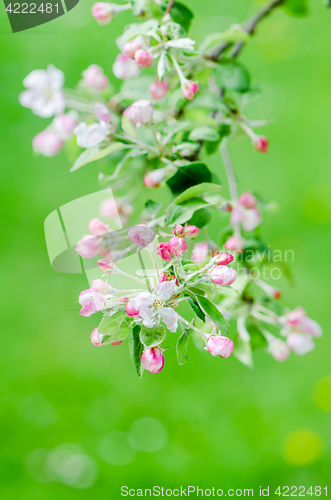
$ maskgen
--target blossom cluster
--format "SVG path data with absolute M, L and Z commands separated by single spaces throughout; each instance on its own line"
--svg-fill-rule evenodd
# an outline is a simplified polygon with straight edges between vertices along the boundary
M 156 1 L 132 0 L 124 5 L 99 1 L 92 6 L 92 16 L 102 26 L 107 26 L 122 11 L 131 11 L 138 21 L 127 26 L 116 42 L 119 51 L 112 65 L 112 76 L 95 63 L 85 68 L 75 89 L 66 89 L 64 73 L 50 64 L 47 69 L 34 70 L 22 81 L 25 89 L 19 96 L 21 104 L 40 117 L 50 120 L 46 128 L 35 136 L 32 143 L 35 152 L 48 157 L 58 154 L 67 141 L 81 149 L 71 171 L 103 159 L 99 180 L 101 186 L 111 187 L 116 196 L 101 203 L 99 217 L 90 220 L 88 233 L 77 243 L 76 250 L 85 260 L 99 257 L 98 265 L 104 276 L 120 275 L 133 281 L 136 288 L 118 291 L 102 278 L 93 280 L 92 287 L 80 293 L 81 315 L 86 316 L 99 312 L 103 312 L 103 319 L 91 335 L 91 342 L 98 347 L 106 344 L 119 345 L 126 339 L 138 374 L 144 369 L 154 373 L 160 372 L 164 365 L 164 344 L 167 334 L 178 334 L 177 359 L 182 364 L 188 360 L 187 349 L 189 341 L 204 347 L 214 356 L 229 357 L 232 353 L 247 366 L 253 366 L 252 348 L 262 346 L 278 361 L 284 361 L 291 352 L 304 355 L 314 347 L 313 338 L 322 335 L 320 327 L 300 307 L 290 311 L 278 303 L 282 293 L 278 288 L 250 274 L 251 263 L 247 257 L 248 250 L 257 258 L 265 246 L 259 232 L 263 211 L 272 209 L 272 203 L 264 203 L 259 195 L 250 191 L 239 193 L 228 146 L 232 138 L 248 137 L 257 152 L 268 153 L 269 140 L 254 130 L 268 122 L 249 119 L 244 112 L 245 104 L 258 95 L 258 89 L 252 85 L 248 71 L 236 58 L 250 37 L 245 26 L 235 25 L 221 33 L 209 34 L 199 47 L 187 34 L 194 14 L 184 5 L 164 0 Z M 130 275 L 122 269 L 126 256 L 143 251 L 148 254 L 154 268 L 143 274 Z M 229 197 L 224 196 L 218 177 L 208 166 L 208 157 L 215 154 L 224 166 L 229 186 Z M 221 231 L 213 239 L 209 236 L 208 227 L 213 217 Z M 119 216 L 124 230 L 112 231 L 112 219 Z M 165 190 L 171 195 L 171 203 L 161 203 Z M 143 212 L 137 212 L 138 199 L 146 200 Z M 260 20 L 268 13 L 267 9 L 255 19 Z

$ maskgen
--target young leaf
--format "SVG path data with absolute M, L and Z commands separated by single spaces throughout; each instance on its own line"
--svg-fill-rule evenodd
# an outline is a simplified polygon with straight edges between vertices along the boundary
M 204 322 L 205 322 L 205 315 L 196 299 L 190 296 L 186 295 L 185 296 L 186 298 L 188 303 L 198 318 Z
M 208 299 L 200 295 L 196 294 L 196 298 L 204 312 L 209 318 L 220 330 L 223 334 L 227 335 L 230 326 L 221 313 Z
M 176 1 L 170 12 L 171 16 L 174 21 L 182 26 L 186 32 L 188 32 L 190 25 L 191 22 L 194 16 L 194 15 L 189 8 L 182 4 Z
M 218 87 L 224 87 L 230 90 L 234 90 L 238 92 L 243 93 L 248 91 L 250 87 L 250 77 L 248 72 L 244 66 L 237 62 L 227 61 L 219 64 L 215 71 L 215 77 Z
M 163 205 L 154 201 L 149 199 L 145 204 L 145 208 L 143 212 L 143 216 L 151 220 L 155 219 L 163 206 Z
M 191 198 L 200 196 L 206 194 L 217 192 L 222 190 L 222 186 L 218 185 L 219 184 L 207 183 L 202 183 L 191 187 L 187 189 L 178 196 L 177 196 L 173 202 L 173 203 L 180 204 Z
M 176 347 L 178 363 L 181 365 L 185 364 L 189 359 L 187 352 L 188 345 L 189 335 L 187 330 L 184 330 L 183 334 L 178 338 Z
M 167 213 L 167 220 L 166 225 L 174 224 L 181 224 L 191 219 L 195 212 L 200 209 L 208 205 L 208 203 L 203 200 L 199 198 L 192 198 L 179 205 L 175 204 L 171 204 L 168 208 Z
M 189 140 L 194 141 L 200 140 L 207 141 L 217 141 L 220 139 L 219 135 L 216 130 L 208 126 L 203 126 L 205 127 L 200 127 L 196 128 L 191 132 L 189 136 Z
M 178 168 L 177 172 L 169 179 L 168 178 L 167 184 L 171 190 L 173 194 L 178 194 L 184 191 L 189 188 L 198 184 L 211 181 L 212 176 L 211 172 L 205 164 L 201 162 L 192 162 L 191 164 Z
M 118 341 L 125 340 L 129 334 L 131 321 L 133 321 L 126 315 L 124 307 L 116 311 L 109 316 L 105 316 L 101 322 L 98 328 L 99 333 L 102 334 L 107 335 L 111 341 Z
M 295 16 L 304 16 L 308 14 L 308 0 L 287 0 L 286 4 L 284 6 L 285 10 L 290 14 L 294 15 Z
M 143 368 L 141 364 L 141 356 L 144 350 L 144 346 L 140 341 L 139 334 L 141 326 L 136 324 L 135 327 L 130 331 L 128 342 L 130 355 L 138 375 L 141 378 L 143 372 Z
M 123 114 L 122 119 L 121 125 L 124 132 L 125 133 L 132 137 L 137 138 L 138 136 L 136 128 L 134 126 L 131 121 L 127 116 Z
M 201 208 L 195 212 L 190 220 L 188 220 L 188 224 L 193 225 L 201 229 L 207 225 L 211 221 L 212 217 L 212 211 L 208 208 Z
M 120 142 L 116 142 L 111 145 L 103 149 L 96 147 L 90 148 L 84 151 L 78 158 L 75 162 L 73 166 L 70 170 L 71 172 L 76 170 L 82 166 L 89 163 L 96 161 L 105 157 L 117 151 L 127 148 L 127 145 Z
M 166 331 L 164 327 L 156 324 L 153 328 L 148 328 L 144 326 L 142 326 L 140 333 L 140 341 L 147 347 L 153 347 L 157 346 L 162 343 L 166 336 Z

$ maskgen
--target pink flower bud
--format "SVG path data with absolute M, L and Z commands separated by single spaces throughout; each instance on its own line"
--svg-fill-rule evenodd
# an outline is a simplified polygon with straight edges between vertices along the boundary
M 91 314 L 104 310 L 106 300 L 104 296 L 100 291 L 93 288 L 91 288 L 81 292 L 79 296 L 79 302 L 82 308 L 79 312 L 82 316 L 91 316 Z
M 69 114 L 60 114 L 55 117 L 53 121 L 53 126 L 55 130 L 59 137 L 63 140 L 67 140 L 71 138 L 73 134 L 75 128 L 77 124 L 76 120 Z
M 100 239 L 95 236 L 91 235 L 86 235 L 77 243 L 76 248 L 77 253 L 83 257 L 84 258 L 92 258 L 100 254 L 101 248 L 101 243 Z
M 299 355 L 303 355 L 309 352 L 315 347 L 310 335 L 306 334 L 296 333 L 290 333 L 287 338 L 287 343 L 290 349 L 294 352 Z
M 104 2 L 96 2 L 92 7 L 92 16 L 97 20 L 100 25 L 105 25 L 109 23 L 112 19 L 114 14 L 113 15 L 113 10 L 111 4 Z
M 290 352 L 290 350 L 287 344 L 282 340 L 274 338 L 269 344 L 268 350 L 271 354 L 276 360 L 281 362 L 286 360 L 289 356 Z
M 145 247 L 152 243 L 156 235 L 154 230 L 152 228 L 145 224 L 139 224 L 137 225 L 132 227 L 128 232 L 128 236 L 130 240 L 140 246 Z
M 184 238 L 185 234 L 185 230 L 183 226 L 181 225 L 177 225 L 174 230 L 173 233 L 178 237 Z
M 126 309 L 125 309 L 128 316 L 131 317 L 139 315 L 139 311 L 137 311 L 131 303 L 130 301 L 129 301 L 126 306 Z
M 118 216 L 120 211 L 120 206 L 116 200 L 115 198 L 108 198 L 101 203 L 99 208 L 100 212 L 101 215 L 106 218 L 113 218 Z
M 159 255 L 162 259 L 167 261 L 171 261 L 172 257 L 172 255 L 170 251 L 168 243 L 161 242 L 163 243 L 158 244 L 156 249 L 157 255 Z
M 199 228 L 193 225 L 186 225 L 184 231 L 184 236 L 190 238 L 195 238 L 199 233 Z
M 140 42 L 136 40 L 132 40 L 132 41 L 127 42 L 124 47 L 124 52 L 129 58 L 134 59 L 135 57 L 136 52 L 142 48 L 142 46 Z
M 45 130 L 45 131 L 38 133 L 33 139 L 32 143 L 34 151 L 43 155 L 43 156 L 50 157 L 55 155 L 62 149 L 63 143 L 61 139 L 57 133 Z
M 234 344 L 228 337 L 222 336 L 217 336 L 211 335 L 207 342 L 207 347 L 212 356 L 216 356 L 220 355 L 222 359 L 223 358 L 228 358 L 232 353 L 234 349 Z
M 146 348 L 143 353 L 141 357 L 141 361 L 143 368 L 151 373 L 160 373 L 164 365 L 164 357 L 161 350 L 155 346 L 151 348 Z
M 102 259 L 98 260 L 98 266 L 101 271 L 106 274 L 110 274 L 112 272 L 113 268 L 113 264 L 106 259 Z
M 242 194 L 239 198 L 239 203 L 249 209 L 251 208 L 255 208 L 257 204 L 257 200 L 256 198 L 251 192 L 247 191 L 243 193 Z
M 187 249 L 187 244 L 185 240 L 182 238 L 174 237 L 170 239 L 168 243 L 169 249 L 171 253 L 172 254 L 176 256 L 181 256 Z
M 208 243 L 206 242 L 195 243 L 192 253 L 192 261 L 196 264 L 198 264 L 202 262 L 207 259 L 208 255 Z
M 223 252 L 217 256 L 216 265 L 226 265 L 232 262 L 234 258 L 231 254 Z
M 288 313 L 286 318 L 288 325 L 293 326 L 295 326 L 302 322 L 302 321 L 306 319 L 306 313 L 303 308 L 299 307 L 297 307 L 297 308 Z
M 176 276 L 169 274 L 171 273 L 165 272 L 161 272 L 159 276 L 159 283 L 166 281 L 176 280 L 175 281 L 177 286 L 179 285 L 178 278 L 177 280 Z
M 113 71 L 115 76 L 120 79 L 127 80 L 125 79 L 136 78 L 140 72 L 139 67 L 136 62 L 126 55 L 124 54 L 119 54 L 116 58 L 115 62 L 113 66 Z
M 96 119 L 100 122 L 102 121 L 106 123 L 107 124 L 109 124 L 110 118 L 110 113 L 108 109 L 105 105 L 100 103 L 96 103 L 95 106 L 95 113 Z
M 136 63 L 142 66 L 146 67 L 150 67 L 152 63 L 153 59 L 153 58 L 152 54 L 147 51 L 140 49 L 135 53 L 135 59 Z
M 230 250 L 240 253 L 243 251 L 244 246 L 244 242 L 242 238 L 238 236 L 232 236 L 225 242 L 224 247 L 226 250 Z
M 163 98 L 167 93 L 169 89 L 169 85 L 164 78 L 161 82 L 157 79 L 151 84 L 149 88 L 150 92 L 152 98 L 156 100 Z
M 100 236 L 106 233 L 108 233 L 108 229 L 107 227 L 100 219 L 96 218 L 94 219 L 92 219 L 89 223 L 89 230 L 92 234 L 96 236 Z
M 101 340 L 102 340 L 100 333 L 99 333 L 97 328 L 95 328 L 91 334 L 90 336 L 91 342 L 94 346 L 101 346 L 103 345 Z
M 109 82 L 108 77 L 104 74 L 103 69 L 99 66 L 95 64 L 91 64 L 83 73 L 84 81 L 87 86 L 99 90 L 101 90 L 108 86 Z
M 269 142 L 267 138 L 263 136 L 259 136 L 255 142 L 254 145 L 255 145 L 255 149 L 261 152 L 266 153 L 268 149 Z
M 185 98 L 191 101 L 192 101 L 195 95 L 198 91 L 198 85 L 192 81 L 188 81 L 183 84 L 182 85 L 182 93 Z
M 232 284 L 235 280 L 237 276 L 237 274 L 235 270 L 224 265 L 216 265 L 208 274 L 208 275 L 212 281 L 216 284 L 224 286 L 228 286 Z
M 125 115 L 132 121 L 133 125 L 137 125 L 137 123 L 145 124 L 151 121 L 153 113 L 153 107 L 151 102 L 145 99 L 137 101 L 130 106 L 124 111 L 124 115 Z
M 115 341 L 110 344 L 112 345 L 121 345 L 123 341 Z
M 160 170 L 154 170 L 149 172 L 144 178 L 144 185 L 148 188 L 156 188 L 160 187 L 161 182 L 164 180 L 164 176 L 163 169 L 158 169 Z
M 111 289 L 110 285 L 102 280 L 100 279 L 96 279 L 92 281 L 92 288 L 99 291 L 104 294 L 106 292 Z

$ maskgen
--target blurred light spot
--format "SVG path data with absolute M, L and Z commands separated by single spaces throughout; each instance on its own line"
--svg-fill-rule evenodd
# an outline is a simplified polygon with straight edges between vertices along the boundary
M 59 445 L 55 450 L 40 449 L 36 449 L 29 454 L 26 459 L 26 465 L 29 472 L 34 479 L 40 482 L 59 482 L 78 489 L 84 489 L 93 486 L 98 473 L 98 467 L 95 461 L 85 453 L 83 449 L 75 445 L 67 444 Z
M 159 451 L 166 446 L 168 439 L 168 434 L 165 425 L 158 419 L 151 417 L 144 417 L 135 421 L 130 431 L 130 440 L 131 444 L 136 450 L 144 452 L 151 453 Z
M 122 409 L 120 404 L 115 397 L 108 395 L 98 395 L 91 401 L 89 406 L 86 411 L 85 415 L 85 419 L 95 431 L 99 431 L 100 433 L 104 433 L 112 429 L 117 423 L 122 413 Z
M 304 212 L 307 218 L 308 219 L 314 222 L 325 223 L 331 223 L 331 184 L 314 184 L 306 193 L 304 199 Z
M 58 416 L 56 408 L 52 404 L 48 402 L 42 394 L 38 392 L 36 392 L 24 397 L 19 401 L 18 406 L 18 410 L 21 417 L 26 423 L 32 425 L 36 427 L 44 428 L 49 426 L 54 423 L 58 421 Z
M 112 465 L 125 465 L 130 463 L 134 461 L 135 455 L 135 450 L 132 448 L 128 434 L 120 431 L 115 431 L 110 433 L 103 436 L 99 443 L 98 450 L 99 455 L 101 459 L 108 463 Z
M 184 425 L 177 430 L 174 436 L 174 446 L 179 454 L 196 458 L 200 457 L 206 454 L 210 447 L 209 437 L 206 433 L 203 428 L 197 426 L 189 425 Z
M 304 465 L 312 463 L 319 459 L 322 453 L 323 445 L 321 438 L 316 432 L 306 429 L 300 429 L 302 430 L 293 431 L 286 439 L 284 446 L 284 456 L 287 462 L 294 465 Z
M 315 387 L 314 397 L 316 405 L 323 411 L 331 411 L 331 375 L 322 378 L 318 381 Z

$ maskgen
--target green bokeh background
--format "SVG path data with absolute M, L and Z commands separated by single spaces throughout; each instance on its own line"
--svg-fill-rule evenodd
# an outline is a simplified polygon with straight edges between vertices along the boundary
M 280 485 L 327 486 L 331 467 L 331 412 L 330 365 L 330 266 L 329 261 L 331 210 L 331 98 L 330 13 L 319 0 L 311 0 L 309 17 L 293 18 L 280 9 L 263 23 L 241 58 L 251 69 L 253 81 L 264 85 L 264 95 L 246 109 L 249 117 L 275 119 L 263 130 L 270 140 L 270 151 L 266 156 L 255 152 L 246 138 L 232 145 L 231 150 L 241 191 L 249 189 L 262 193 L 267 201 L 277 200 L 279 207 L 275 213 L 265 213 L 262 236 L 274 249 L 294 249 L 295 259 L 292 268 L 295 286 L 282 279 L 283 302 L 292 308 L 299 304 L 323 326 L 324 336 L 316 341 L 316 349 L 304 357 L 292 355 L 286 363 L 279 364 L 263 351 L 255 352 L 255 370 L 249 370 L 232 357 L 226 360 L 216 359 L 190 345 L 190 362 L 179 368 L 173 349 L 166 352 L 166 367 L 159 376 L 145 373 L 141 381 L 135 374 L 126 346 L 97 348 L 90 344 L 89 335 L 97 323 L 95 318 L 83 318 L 78 313 L 77 295 L 88 285 L 84 276 L 60 274 L 51 269 L 45 245 L 43 223 L 48 214 L 62 205 L 97 190 L 97 166 L 93 164 L 69 174 L 70 163 L 63 152 L 51 159 L 33 156 L 30 140 L 49 123 L 20 106 L 18 100 L 23 78 L 34 68 L 45 68 L 50 62 L 65 72 L 67 87 L 74 87 L 83 70 L 92 63 L 101 64 L 115 86 L 119 86 L 111 70 L 117 51 L 114 40 L 132 18 L 129 12 L 124 14 L 105 27 L 99 27 L 90 16 L 91 0 L 81 0 L 80 4 L 67 15 L 41 27 L 13 35 L 3 6 L 0 19 L 1 59 L 0 97 L 1 101 L 1 279 L 2 324 L 0 398 L 1 465 L 0 470 L 1 498 L 62 500 L 120 498 L 120 486 L 147 488 L 156 485 L 172 488 L 194 484 L 202 488 L 254 488 L 257 497 L 259 486 L 275 488 Z M 26 458 L 36 449 L 52 449 L 67 443 L 81 446 L 98 467 L 98 475 L 91 488 L 77 488 L 56 482 L 39 482 L 28 472 Z M 100 456 L 100 443 L 106 434 L 116 431 L 129 432 L 136 420 L 146 416 L 156 418 L 164 424 L 168 434 L 167 445 L 155 453 L 138 451 L 130 464 L 118 466 L 108 464 Z M 259 2 L 248 0 L 191 0 L 187 3 L 196 14 L 189 36 L 200 41 L 207 34 L 244 20 L 259 7 Z M 222 161 L 216 156 L 209 164 L 224 179 Z M 310 430 L 312 438 L 296 432 L 302 429 Z M 296 438 L 303 447 L 302 453 L 294 448 Z

